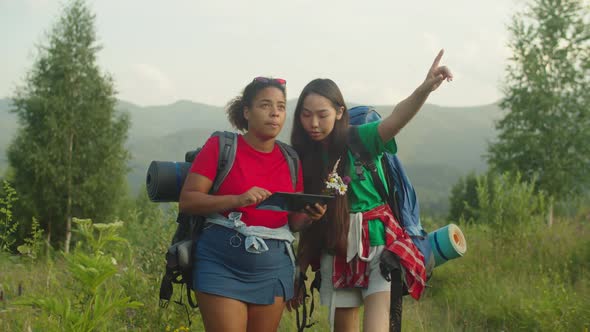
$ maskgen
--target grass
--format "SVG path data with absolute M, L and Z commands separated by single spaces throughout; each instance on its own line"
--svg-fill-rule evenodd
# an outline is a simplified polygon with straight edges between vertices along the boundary
M 419 302 L 407 297 L 404 302 L 403 325 L 405 331 L 586 331 L 590 325 L 590 227 L 586 221 L 569 221 L 561 220 L 549 228 L 544 225 L 518 226 L 501 234 L 484 225 L 460 225 L 469 245 L 465 257 L 450 261 L 437 268 L 425 294 Z M 118 263 L 118 273 L 106 282 L 108 289 L 121 289 L 133 300 L 142 302 L 144 306 L 138 309 L 130 309 L 118 313 L 110 323 L 109 330 L 124 331 L 162 331 L 187 330 L 187 318 L 183 308 L 172 303 L 166 310 L 158 307 L 158 295 L 160 275 L 163 264 L 162 256 L 173 229 L 168 227 L 165 232 L 153 232 L 148 230 L 149 234 L 158 234 L 158 238 L 147 241 L 144 236 L 125 234 L 142 240 L 145 246 L 138 240 L 129 258 Z M 0 255 L 0 289 L 4 294 L 0 307 L 0 331 L 42 331 L 47 326 L 59 326 L 57 318 L 49 316 L 39 310 L 15 304 L 18 299 L 25 296 L 42 297 L 56 295 L 63 299 L 75 299 L 81 295 L 76 289 L 75 281 L 66 270 L 64 261 L 57 255 L 51 259 L 43 258 L 33 261 L 20 257 Z M 319 322 L 307 331 L 329 331 L 327 309 L 319 304 L 319 295 L 315 294 L 316 308 L 313 318 Z M 295 314 L 285 311 L 279 331 L 296 331 Z M 191 331 L 203 331 L 198 310 L 193 310 Z M 19 284 L 23 292 L 19 297 Z M 181 292 L 177 288 L 174 297 Z M 163 225 L 151 225 L 155 228 Z

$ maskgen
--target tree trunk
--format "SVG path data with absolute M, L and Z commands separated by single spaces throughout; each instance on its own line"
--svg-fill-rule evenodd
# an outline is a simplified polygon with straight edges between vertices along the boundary
M 549 208 L 547 218 L 548 227 L 551 227 L 553 224 L 553 207 L 554 205 L 552 200 L 551 199 L 549 206 Z
M 66 219 L 66 233 L 64 248 L 65 253 L 69 253 L 69 250 L 71 238 L 72 206 L 72 161 L 73 143 L 74 135 L 72 131 L 69 140 L 68 162 L 67 175 L 67 196 Z

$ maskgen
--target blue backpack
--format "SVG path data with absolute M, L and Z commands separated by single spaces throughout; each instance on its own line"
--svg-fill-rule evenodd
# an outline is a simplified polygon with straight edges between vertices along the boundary
M 380 180 L 374 181 L 377 188 L 383 198 L 390 206 L 395 216 L 424 257 L 424 263 L 426 268 L 427 278 L 430 278 L 435 264 L 434 257 L 427 233 L 421 225 L 419 203 L 416 193 L 400 161 L 396 155 L 389 153 L 385 153 L 381 161 L 386 175 L 389 192 L 386 191 Z M 381 120 L 381 116 L 373 107 L 365 106 L 358 106 L 349 109 L 349 123 L 354 126 Z M 365 153 L 363 145 L 355 137 L 355 131 L 353 126 L 351 132 L 350 145 L 351 151 L 355 157 L 360 160 L 363 165 L 370 170 L 372 161 L 362 157 Z
M 416 193 L 397 156 L 386 152 L 381 160 L 389 190 L 388 192 L 378 175 L 375 163 L 368 155 L 367 151 L 361 143 L 355 126 L 381 120 L 381 116 L 373 107 L 365 106 L 358 106 L 348 109 L 350 127 L 348 141 L 349 148 L 357 160 L 354 166 L 358 176 L 364 176 L 361 168 L 364 167 L 370 171 L 375 186 L 385 202 L 389 204 L 395 216 L 424 257 L 427 279 L 431 277 L 435 264 L 434 257 L 427 233 L 423 228 L 420 221 L 419 204 Z M 311 322 L 311 318 L 315 305 L 313 294 L 314 289 L 319 290 L 321 282 L 321 276 L 318 270 L 310 287 L 311 294 L 308 294 L 305 283 L 306 277 L 303 272 L 299 279 L 300 285 L 304 291 L 304 298 L 311 297 L 311 306 L 308 313 L 306 301 L 303 301 L 300 314 L 299 307 L 296 311 L 297 331 L 302 332 L 305 328 L 309 328 L 318 322 Z M 401 298 L 407 290 L 402 286 L 394 292 L 392 287 L 392 301 L 391 316 L 393 312 L 396 317 L 392 321 L 397 322 L 395 326 L 401 329 Z M 391 280 L 385 272 L 389 272 L 390 268 L 396 264 L 387 259 L 385 265 L 382 256 L 381 272 L 386 280 Z

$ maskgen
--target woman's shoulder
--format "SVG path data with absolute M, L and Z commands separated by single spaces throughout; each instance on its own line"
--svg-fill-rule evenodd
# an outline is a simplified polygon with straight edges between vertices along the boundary
M 376 122 L 362 123 L 364 124 L 350 126 L 348 131 L 349 141 L 359 140 L 363 145 L 372 144 L 375 138 L 379 136 L 378 128 L 380 121 L 374 121 Z
M 359 132 L 369 133 L 370 132 L 377 132 L 377 129 L 380 123 L 381 123 L 381 119 L 377 121 L 369 122 L 361 124 L 356 126 L 358 128 Z
M 377 156 L 384 152 L 395 153 L 397 152 L 397 146 L 394 138 L 386 142 L 383 142 L 380 134 L 378 128 L 381 120 L 377 121 L 371 122 L 356 126 L 357 136 L 359 143 L 363 145 L 368 151 L 372 156 Z
M 219 144 L 219 135 L 214 134 L 210 134 L 212 135 L 206 140 L 205 144 Z
M 204 149 L 206 145 L 210 149 L 212 148 L 216 150 L 220 150 L 221 142 L 222 138 L 226 144 L 234 144 L 235 148 L 239 148 L 240 144 L 238 142 L 243 140 L 243 135 L 234 132 L 224 131 L 217 131 L 213 133 L 206 141 L 203 147 Z

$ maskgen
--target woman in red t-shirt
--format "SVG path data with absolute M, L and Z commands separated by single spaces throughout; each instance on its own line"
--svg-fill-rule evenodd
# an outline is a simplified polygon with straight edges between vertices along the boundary
M 286 115 L 286 103 L 285 80 L 257 77 L 244 89 L 242 94 L 231 101 L 227 108 L 228 118 L 235 128 L 246 133 L 238 136 L 236 156 L 232 167 L 216 193 L 209 194 L 217 172 L 219 149 L 219 137 L 210 138 L 195 159 L 181 192 L 179 206 L 183 213 L 207 216 L 207 224 L 195 245 L 193 283 L 206 330 L 213 331 L 272 331 L 277 330 L 286 301 L 293 297 L 294 259 L 290 243 L 293 239 L 288 227 L 295 231 L 319 218 L 325 213 L 325 206 L 308 207 L 304 213 L 290 213 L 255 209 L 256 205 L 267 198 L 274 192 L 303 192 L 303 184 L 300 164 L 296 188 L 293 187 L 290 171 L 286 159 L 275 140 L 283 126 Z

